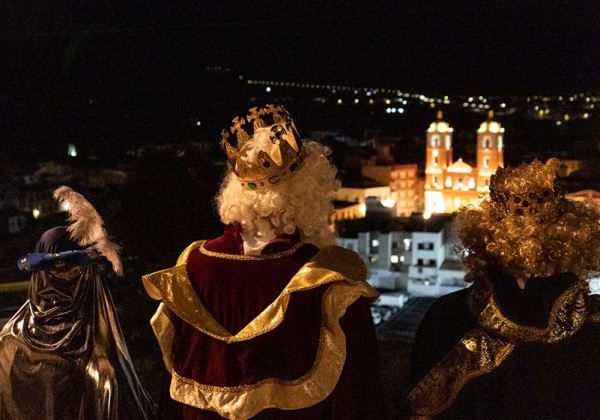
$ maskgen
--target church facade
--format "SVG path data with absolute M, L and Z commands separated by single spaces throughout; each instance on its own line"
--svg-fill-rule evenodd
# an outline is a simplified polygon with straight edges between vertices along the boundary
M 454 162 L 452 154 L 453 136 L 453 128 L 443 120 L 442 112 L 438 111 L 437 120 L 431 124 L 426 133 L 426 158 L 424 196 L 424 216 L 428 217 L 435 213 L 452 213 L 464 206 L 473 205 L 477 206 L 481 200 L 489 191 L 490 178 L 499 166 L 504 167 L 504 135 L 505 129 L 494 119 L 492 110 L 488 115 L 488 119 L 482 123 L 477 131 L 477 141 L 476 166 L 471 166 L 460 158 Z

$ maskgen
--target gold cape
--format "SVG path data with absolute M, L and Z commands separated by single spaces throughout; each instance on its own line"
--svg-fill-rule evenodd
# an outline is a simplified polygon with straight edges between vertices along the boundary
M 186 264 L 190 252 L 195 249 L 210 257 L 243 260 L 268 259 L 276 258 L 289 254 L 289 250 L 282 253 L 259 256 L 244 256 L 218 253 L 204 249 L 204 240 L 193 243 L 184 250 L 174 267 L 143 276 L 142 279 L 147 292 L 152 298 L 162 301 L 152 319 L 151 324 L 162 351 L 165 365 L 172 375 L 170 394 L 174 400 L 202 409 L 215 411 L 221 416 L 234 419 L 250 418 L 266 408 L 293 410 L 309 407 L 325 399 L 333 390 L 340 376 L 346 357 L 345 336 L 339 322 L 349 306 L 362 297 L 373 300 L 379 295 L 366 281 L 366 268 L 360 257 L 356 253 L 337 246 L 330 246 L 322 249 L 295 274 L 277 298 L 254 319 L 235 335 L 231 334 L 211 316 L 197 296 L 187 275 Z M 170 357 L 175 333 L 171 317 L 176 316 L 203 333 L 226 343 L 245 341 L 274 330 L 284 320 L 291 294 L 327 285 L 321 301 L 322 317 L 317 355 L 312 367 L 306 374 L 293 380 L 284 380 L 277 378 L 268 378 L 253 384 L 234 387 L 221 387 L 202 384 L 180 375 L 173 369 Z

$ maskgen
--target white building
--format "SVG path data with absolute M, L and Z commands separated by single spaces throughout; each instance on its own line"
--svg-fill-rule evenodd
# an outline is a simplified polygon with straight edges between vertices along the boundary
M 378 289 L 395 290 L 402 290 L 413 296 L 439 296 L 467 287 L 464 281 L 465 271 L 455 250 L 457 242 L 451 231 L 449 217 L 435 216 L 428 220 L 417 216 L 409 218 L 386 218 L 372 219 L 367 218 L 338 222 L 340 237 L 337 243 L 360 254 L 366 263 L 369 270 L 369 283 Z

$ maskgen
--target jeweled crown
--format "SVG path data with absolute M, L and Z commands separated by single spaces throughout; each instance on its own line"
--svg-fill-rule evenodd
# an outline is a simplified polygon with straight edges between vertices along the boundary
M 242 186 L 254 190 L 266 187 L 277 183 L 281 180 L 294 174 L 302 164 L 304 157 L 304 152 L 300 136 L 297 130 L 295 123 L 285 108 L 279 105 L 268 104 L 264 106 L 250 108 L 246 116 L 235 117 L 230 128 L 222 130 L 220 143 L 235 173 L 240 179 Z M 246 147 L 254 135 L 255 131 L 260 128 L 266 128 L 270 129 L 269 138 L 272 144 L 276 146 L 270 154 L 263 150 L 257 151 L 255 162 L 249 162 L 246 158 Z
M 553 159 L 544 164 L 537 159 L 528 164 L 522 164 L 514 168 L 499 168 L 490 180 L 490 197 L 492 205 L 503 215 L 529 216 L 544 218 L 560 213 L 564 196 L 558 184 L 558 176 L 556 172 L 556 163 Z

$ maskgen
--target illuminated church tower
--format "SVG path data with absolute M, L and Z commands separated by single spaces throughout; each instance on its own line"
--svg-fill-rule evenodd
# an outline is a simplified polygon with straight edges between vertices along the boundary
M 425 190 L 425 214 L 438 213 L 444 212 L 445 207 L 443 193 L 445 179 L 444 178 L 446 170 L 452 163 L 452 137 L 453 129 L 447 122 L 443 121 L 443 115 L 441 110 L 437 112 L 437 121 L 433 122 L 427 130 L 426 149 Z
M 504 167 L 503 138 L 505 129 L 497 122 L 493 120 L 494 116 L 493 110 L 489 112 L 487 121 L 483 122 L 480 126 L 477 132 L 477 186 L 478 190 L 487 192 L 489 189 L 490 176 L 494 173 L 498 167 Z
M 498 167 L 504 165 L 503 154 L 503 138 L 504 130 L 499 123 L 493 120 L 493 112 L 489 113 L 488 120 L 482 123 L 477 133 L 477 163 L 476 167 L 471 166 L 460 158 L 454 162 L 452 155 L 452 136 L 453 130 L 448 123 L 443 121 L 442 112 L 438 111 L 437 120 L 431 124 L 427 131 L 425 179 L 424 191 L 425 201 L 424 216 L 428 217 L 433 213 L 452 213 L 464 206 L 471 205 L 477 206 L 481 200 L 481 194 L 489 191 L 489 179 Z

